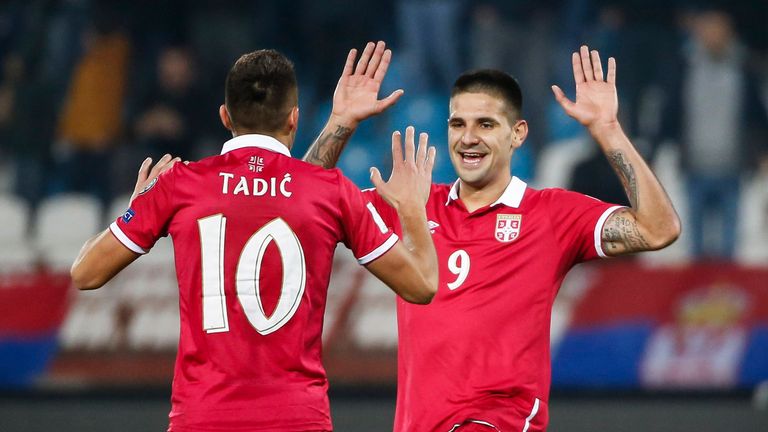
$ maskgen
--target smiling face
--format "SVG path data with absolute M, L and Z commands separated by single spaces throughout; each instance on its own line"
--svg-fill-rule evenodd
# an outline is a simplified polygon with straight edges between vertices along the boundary
M 527 133 L 527 125 L 525 121 L 516 119 L 516 115 L 505 103 L 503 99 L 485 92 L 462 92 L 454 95 L 450 101 L 450 116 L 448 122 L 449 151 L 452 163 L 462 183 L 472 189 L 498 189 L 502 192 L 511 179 L 510 166 L 512 154 L 522 143 Z

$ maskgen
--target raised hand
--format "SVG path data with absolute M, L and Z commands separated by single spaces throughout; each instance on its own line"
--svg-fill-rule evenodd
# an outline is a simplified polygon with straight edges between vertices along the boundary
M 140 166 L 134 190 L 129 202 L 132 202 L 137 196 L 151 188 L 155 179 L 164 172 L 171 168 L 175 163 L 180 161 L 180 158 L 172 158 L 170 154 L 166 154 L 150 169 L 152 161 L 149 157 L 144 160 Z
M 598 51 L 594 50 L 590 52 L 587 46 L 581 46 L 580 52 L 572 54 L 573 73 L 576 86 L 576 102 L 569 100 L 558 86 L 553 85 L 552 89 L 558 102 L 569 116 L 575 119 L 584 126 L 591 129 L 596 127 L 613 125 L 617 123 L 618 101 L 615 83 L 616 73 L 616 66 L 614 57 L 608 58 L 608 71 L 604 79 L 603 71 Z
M 343 71 L 334 93 L 332 115 L 344 120 L 350 126 L 354 126 L 358 123 L 372 116 L 380 113 L 396 103 L 403 93 L 403 89 L 399 89 L 383 99 L 378 99 L 378 94 L 383 80 L 390 63 L 392 54 L 383 41 L 377 43 L 369 42 L 364 49 L 356 65 L 357 49 L 352 49 L 349 53 Z
M 413 205 L 423 209 L 429 197 L 432 174 L 436 152 L 435 147 L 428 147 L 428 135 L 424 133 L 419 134 L 418 149 L 415 148 L 414 141 L 415 129 L 410 125 L 406 130 L 404 156 L 400 131 L 395 131 L 392 136 L 392 146 L 393 164 L 391 176 L 387 182 L 383 181 L 381 174 L 377 168 L 371 168 L 371 179 L 377 191 L 393 208 L 398 209 L 403 205 Z

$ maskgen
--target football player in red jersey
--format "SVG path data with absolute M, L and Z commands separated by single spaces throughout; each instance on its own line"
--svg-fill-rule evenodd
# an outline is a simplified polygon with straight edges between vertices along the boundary
M 413 128 L 407 128 L 404 147 L 399 133 L 393 134 L 393 174 L 387 183 L 377 179 L 377 189 L 387 203 L 397 210 L 409 247 L 403 245 L 366 196 L 337 170 L 329 170 L 289 157 L 298 122 L 298 92 L 293 65 L 277 51 L 263 50 L 241 56 L 227 75 L 225 101 L 220 110 L 221 121 L 234 137 L 223 145 L 221 154 L 191 163 L 178 163 L 167 154 L 150 170 L 149 159 L 142 164 L 135 193 L 125 214 L 84 245 L 71 270 L 73 284 L 81 289 L 98 288 L 142 254 L 147 253 L 161 236 L 172 235 L 179 288 L 181 330 L 173 383 L 169 431 L 332 431 L 327 391 L 329 385 L 321 361 L 321 332 L 333 257 L 336 244 L 343 241 L 362 264 L 408 302 L 429 303 L 437 288 L 437 261 L 424 210 L 430 187 L 435 148 L 427 149 L 427 135 L 420 135 L 416 149 Z M 368 51 L 348 73 L 359 77 L 355 82 L 371 84 L 360 92 L 351 89 L 349 94 L 374 92 L 372 111 L 395 102 L 397 94 L 379 101 L 375 95 L 389 61 L 389 50 Z
M 578 263 L 592 259 L 663 248 L 679 237 L 680 221 L 664 189 L 622 130 L 617 118 L 616 65 L 612 57 L 604 74 L 598 52 L 584 46 L 571 56 L 576 87 L 576 102 L 569 100 L 556 85 L 551 89 L 565 112 L 586 127 L 613 166 L 626 192 L 632 207 L 615 206 L 584 195 L 559 189 L 534 189 L 510 173 L 511 157 L 527 138 L 528 124 L 522 117 L 522 94 L 517 82 L 503 71 L 481 70 L 461 74 L 452 88 L 448 126 L 448 152 L 459 179 L 452 185 L 433 184 L 427 204 L 428 220 L 437 249 L 439 266 L 438 292 L 430 305 L 417 307 L 398 300 L 398 393 L 394 431 L 399 432 L 496 431 L 544 431 L 548 421 L 547 403 L 550 383 L 550 319 L 553 300 L 567 271 Z M 305 160 L 331 167 L 344 142 L 316 141 Z M 334 117 L 321 136 L 344 126 L 350 133 L 364 117 Z M 368 195 L 384 219 L 399 230 L 395 211 L 375 195 Z M 334 98 L 334 111 L 344 112 L 345 99 Z

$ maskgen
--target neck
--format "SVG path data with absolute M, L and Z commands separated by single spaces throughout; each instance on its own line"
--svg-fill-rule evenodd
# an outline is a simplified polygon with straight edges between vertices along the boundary
M 273 132 L 269 132 L 253 130 L 237 130 L 232 129 L 231 131 L 233 136 L 234 137 L 251 134 L 256 134 L 268 136 L 273 137 L 284 145 L 290 150 L 292 148 L 293 140 L 293 135 L 290 133 Z
M 478 209 L 489 205 L 498 200 L 502 195 L 511 181 L 511 175 L 508 175 L 498 181 L 481 186 L 473 186 L 460 179 L 458 195 L 469 212 L 473 212 Z

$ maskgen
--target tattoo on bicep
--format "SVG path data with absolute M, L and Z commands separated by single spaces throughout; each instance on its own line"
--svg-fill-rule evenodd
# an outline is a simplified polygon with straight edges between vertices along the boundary
M 624 209 L 617 211 L 609 217 L 604 226 L 602 232 L 602 236 L 603 244 L 607 246 L 612 251 L 620 251 L 620 246 L 623 246 L 625 251 L 629 252 L 649 250 L 650 246 L 639 229 L 636 219 L 630 214 L 628 209 Z
M 304 158 L 304 161 L 327 168 L 333 168 L 336 164 L 340 154 L 352 133 L 352 129 L 344 126 L 337 126 L 335 131 L 331 133 L 324 133 L 315 141 Z
M 636 175 L 632 166 L 625 157 L 623 151 L 612 151 L 607 155 L 609 161 L 618 175 L 630 202 L 630 205 L 636 210 L 640 209 L 639 208 L 637 185 Z

